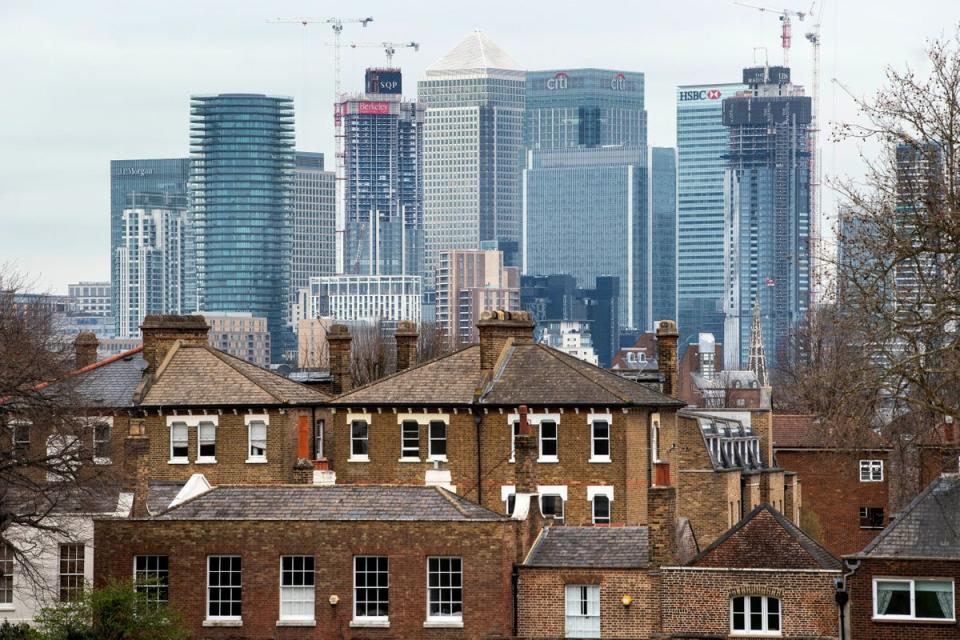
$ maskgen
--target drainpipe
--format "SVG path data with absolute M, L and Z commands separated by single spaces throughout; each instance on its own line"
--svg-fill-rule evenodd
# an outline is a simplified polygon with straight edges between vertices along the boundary
M 860 565 L 860 561 L 856 559 L 844 560 L 844 564 L 851 570 L 847 573 L 843 574 L 843 577 L 835 580 L 835 585 L 836 589 L 835 598 L 839 612 L 839 621 L 840 625 L 839 630 L 839 640 L 846 640 L 845 617 L 846 608 L 849 601 L 849 593 L 847 587 L 847 580 L 856 572 Z
M 477 493 L 477 503 L 482 506 L 482 477 L 481 454 L 481 431 L 482 415 L 480 409 L 476 408 L 472 410 L 475 426 L 476 454 Z
M 512 591 L 513 612 L 512 621 L 513 619 L 512 634 L 515 638 L 518 634 L 518 591 L 519 569 L 519 565 L 513 564 L 511 579 Z

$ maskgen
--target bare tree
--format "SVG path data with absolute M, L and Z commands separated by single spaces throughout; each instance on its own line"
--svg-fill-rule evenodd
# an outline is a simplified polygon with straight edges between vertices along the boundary
M 857 100 L 864 122 L 840 127 L 836 133 L 839 139 L 878 142 L 884 151 L 879 157 L 863 157 L 867 169 L 864 181 L 842 180 L 834 184 L 848 206 L 841 221 L 840 242 L 838 304 L 857 325 L 856 344 L 882 374 L 875 379 L 876 392 L 886 398 L 889 420 L 910 412 L 960 418 L 960 216 L 958 184 L 960 177 L 960 32 L 950 38 L 929 42 L 926 71 L 888 69 L 886 85 L 873 98 Z
M 105 480 L 92 464 L 93 440 L 90 422 L 84 416 L 69 373 L 73 366 L 72 346 L 56 332 L 56 313 L 44 297 L 33 298 L 20 295 L 23 280 L 8 269 L 0 269 L 0 544 L 4 553 L 12 554 L 21 578 L 36 587 L 44 586 L 39 571 L 39 557 L 46 540 L 52 536 L 70 539 L 71 527 L 61 516 L 67 503 L 75 506 L 83 493 L 99 491 Z
M 352 341 L 351 350 L 351 370 L 354 386 L 361 386 L 379 379 L 395 371 L 396 367 L 395 348 L 391 348 L 384 334 L 383 323 L 378 322 L 359 324 L 351 328 Z
M 418 362 L 424 362 L 445 355 L 451 351 L 449 341 L 445 339 L 443 332 L 436 323 L 428 322 L 422 322 L 419 327 L 418 354 Z

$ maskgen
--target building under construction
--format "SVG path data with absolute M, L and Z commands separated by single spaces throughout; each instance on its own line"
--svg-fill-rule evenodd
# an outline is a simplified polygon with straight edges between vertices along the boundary
M 416 102 L 403 101 L 400 69 L 367 69 L 364 94 L 342 95 L 336 107 L 335 120 L 339 159 L 342 164 L 343 220 L 339 221 L 342 237 L 340 272 L 353 275 L 421 275 L 423 250 L 422 153 L 423 109 Z
M 735 369 L 746 365 L 749 353 L 753 304 L 758 302 L 763 341 L 767 346 L 767 361 L 772 365 L 788 346 L 788 338 L 809 309 L 811 296 L 810 215 L 811 164 L 810 159 L 811 98 L 804 96 L 802 87 L 791 84 L 789 67 L 764 67 L 745 68 L 742 81 L 749 88 L 723 101 L 723 122 L 729 133 L 729 148 L 725 158 L 724 308 L 725 312 L 724 337 L 726 368 Z

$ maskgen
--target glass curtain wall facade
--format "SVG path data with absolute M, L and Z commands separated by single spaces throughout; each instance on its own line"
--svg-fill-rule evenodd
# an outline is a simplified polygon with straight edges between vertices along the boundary
M 724 276 L 724 306 L 725 310 L 724 355 L 726 369 L 741 369 L 748 363 L 754 301 L 759 303 L 761 328 L 768 369 L 772 368 L 780 357 L 790 357 L 788 339 L 793 329 L 806 316 L 810 303 L 811 269 L 809 242 L 810 238 L 810 145 L 811 99 L 802 95 L 802 88 L 790 84 L 788 69 L 785 82 L 774 82 L 768 79 L 777 68 L 744 70 L 745 79 L 759 72 L 763 77 L 759 82 L 751 83 L 751 94 L 723 99 L 723 122 L 730 132 L 725 179 L 725 233 L 727 240 Z
M 110 243 L 112 292 L 111 297 L 111 304 L 114 311 L 114 332 L 120 334 L 120 317 L 116 311 L 119 307 L 119 291 L 117 287 L 121 267 L 119 250 L 123 243 L 123 211 L 128 205 L 130 194 L 143 193 L 156 193 L 165 194 L 173 198 L 187 196 L 190 167 L 190 160 L 186 158 L 175 158 L 171 159 L 149 159 L 115 160 L 110 161 L 111 205 L 111 238 Z M 186 312 L 196 311 L 195 274 L 192 272 L 187 274 L 185 298 L 187 302 Z
M 284 346 L 289 307 L 295 188 L 294 115 L 292 99 L 254 94 L 223 94 L 191 97 L 191 200 L 197 231 L 197 285 L 200 310 L 208 312 L 247 312 L 267 318 L 271 339 L 271 360 L 280 363 Z
M 481 243 L 503 250 L 506 265 L 517 265 L 521 207 L 520 168 L 524 98 L 524 73 L 516 62 L 481 32 L 475 32 L 427 70 L 425 78 L 418 83 L 418 96 L 425 109 L 424 132 L 424 209 L 426 297 L 431 300 L 440 251 L 454 249 L 481 249 Z
M 676 264 L 676 223 L 677 219 L 676 198 L 676 153 L 674 148 L 652 147 L 650 161 L 651 181 L 650 218 L 652 228 L 650 234 L 652 240 L 650 251 L 651 322 L 667 319 L 677 320 L 676 292 L 677 271 Z
M 338 126 L 343 137 L 344 158 L 345 228 L 342 273 L 373 275 L 418 275 L 422 274 L 423 181 L 422 177 L 423 137 L 423 108 L 416 103 L 399 100 L 399 96 L 383 95 L 361 96 L 342 101 L 337 107 Z
M 309 287 L 309 278 L 314 277 L 334 275 L 336 266 L 336 225 L 335 172 L 324 171 L 324 157 L 322 153 L 297 151 L 295 157 L 295 189 L 293 254 L 291 269 L 291 299 L 295 301 L 298 290 Z
M 723 335 L 724 319 L 722 302 L 724 290 L 724 189 L 725 155 L 729 146 L 728 133 L 722 118 L 722 100 L 748 88 L 743 84 L 680 85 L 677 90 L 677 280 L 678 322 L 682 346 L 696 341 L 699 332 L 707 332 L 718 336 Z
M 616 276 L 619 280 L 619 322 L 622 327 L 649 327 L 650 264 L 648 251 L 650 241 L 647 204 L 647 154 L 645 149 L 576 148 L 528 152 L 528 163 L 523 175 L 525 196 L 523 204 L 523 273 L 532 275 L 569 274 L 584 288 L 594 288 L 600 276 Z

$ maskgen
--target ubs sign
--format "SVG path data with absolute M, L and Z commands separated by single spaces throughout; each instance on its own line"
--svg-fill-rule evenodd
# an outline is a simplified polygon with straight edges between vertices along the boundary
M 679 101 L 718 100 L 721 96 L 721 91 L 717 89 L 709 89 L 705 90 L 685 90 L 679 92 Z

